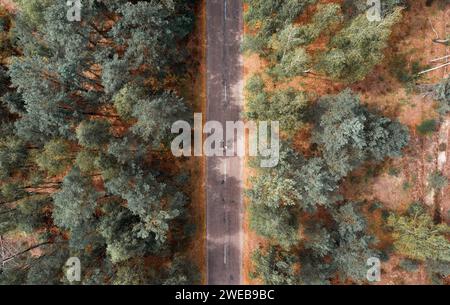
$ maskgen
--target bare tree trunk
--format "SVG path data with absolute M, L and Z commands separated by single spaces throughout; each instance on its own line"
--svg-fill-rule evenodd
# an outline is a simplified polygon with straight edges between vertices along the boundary
M 448 39 L 433 39 L 433 42 L 436 43 L 442 44 L 446 46 L 449 46 L 450 44 L 450 40 Z
M 34 245 L 24 250 L 17 253 L 6 258 L 3 258 L 2 263 L 3 264 L 4 264 L 12 260 L 17 257 L 30 251 L 45 245 L 50 244 L 50 242 L 46 241 L 48 242 L 39 243 L 41 244 Z
M 10 209 L 7 211 L 0 212 L 0 215 L 7 214 L 12 212 L 18 209 L 14 208 L 12 209 Z
M 447 64 L 440 65 L 436 67 L 429 69 L 428 69 L 424 71 L 419 72 L 418 75 L 420 75 L 426 73 L 442 68 L 450 65 L 450 63 L 445 63 Z
M 450 57 L 450 55 L 445 55 L 447 56 L 440 57 L 429 61 L 432 62 L 438 62 L 438 61 L 446 59 Z
M 4 259 L 3 259 L 5 255 L 5 253 L 3 243 L 3 238 L 0 234 L 0 268 L 1 270 L 4 266 Z

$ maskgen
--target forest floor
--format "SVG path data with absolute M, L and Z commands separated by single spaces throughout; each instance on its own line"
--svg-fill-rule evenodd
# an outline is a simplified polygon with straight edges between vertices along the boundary
M 447 224 L 450 220 L 450 186 L 444 189 L 438 194 L 434 194 L 428 185 L 428 175 L 439 169 L 446 177 L 450 177 L 450 162 L 447 162 L 450 152 L 450 148 L 448 144 L 450 123 L 448 117 L 440 119 L 435 109 L 433 100 L 428 96 L 415 90 L 414 81 L 418 84 L 435 84 L 445 77 L 449 75 L 450 67 L 427 73 L 423 77 L 406 82 L 398 80 L 392 67 L 398 58 L 402 58 L 401 66 L 408 70 L 402 72 L 412 74 L 411 69 L 412 65 L 419 66 L 423 70 L 430 66 L 430 60 L 450 54 L 450 48 L 436 43 L 432 43 L 432 39 L 446 37 L 450 32 L 450 5 L 443 9 L 442 4 L 435 2 L 431 7 L 427 7 L 424 1 L 410 1 L 411 7 L 404 11 L 402 21 L 395 27 L 389 46 L 385 52 L 385 59 L 365 79 L 350 86 L 352 90 L 360 95 L 363 103 L 389 117 L 398 120 L 410 129 L 411 141 L 402 158 L 393 159 L 380 165 L 370 165 L 351 174 L 342 184 L 341 191 L 350 200 L 371 202 L 378 201 L 389 210 L 404 211 L 412 202 L 419 201 L 426 203 L 432 214 L 439 214 Z M 391 255 L 390 259 L 382 264 L 383 275 L 381 284 L 423 284 L 429 281 L 423 266 L 413 273 L 407 273 L 399 268 L 398 264 L 402 257 L 398 255 Z M 318 77 L 306 77 L 300 76 L 281 86 L 288 86 L 307 91 L 319 96 L 327 94 L 336 94 L 346 87 L 342 84 Z M 248 228 L 248 213 L 246 213 L 244 227 L 246 244 L 244 260 L 245 283 L 258 284 L 248 276 L 251 269 L 251 253 L 266 242 Z M 265 64 L 257 55 L 245 56 L 244 66 L 245 78 L 264 69 Z M 437 131 L 429 136 L 422 136 L 416 133 L 416 126 L 426 119 L 434 119 L 441 122 Z M 295 146 L 305 154 L 309 151 L 309 134 L 304 130 L 295 137 Z M 380 244 L 388 242 L 389 237 L 378 231 Z M 374 226 L 381 230 L 381 219 L 373 219 Z M 308 48 L 313 49 L 324 42 L 317 41 Z M 252 174 L 252 170 L 247 167 L 245 171 L 247 179 Z M 322 0 L 318 2 L 342 2 Z M 245 187 L 249 187 L 248 180 Z
M 180 167 L 187 170 L 190 174 L 191 179 L 185 189 L 189 193 L 191 200 L 191 204 L 189 208 L 190 214 L 190 223 L 196 226 L 188 246 L 185 251 L 186 255 L 198 268 L 201 276 L 201 284 L 206 282 L 205 242 L 206 232 L 204 180 L 205 168 L 205 160 L 193 157 L 183 160 L 175 160 L 171 163 L 173 168 Z M 206 23 L 205 0 L 201 0 L 196 8 L 195 15 L 197 19 L 193 33 L 190 38 L 187 46 L 190 54 L 190 60 L 188 63 L 188 72 L 187 77 L 179 80 L 178 84 L 181 88 L 179 93 L 188 101 L 190 102 L 194 112 L 205 113 L 206 105 Z M 56 183 L 61 181 L 64 175 L 50 179 L 47 187 L 36 189 L 29 188 L 28 191 L 33 191 L 43 194 L 50 194 L 54 193 L 56 189 L 52 187 L 52 183 Z M 32 236 L 25 236 L 23 234 L 12 237 L 16 246 L 23 243 L 24 247 L 36 244 L 36 239 Z M 146 258 L 146 263 L 159 268 L 162 264 L 166 263 L 166 259 L 152 256 Z M 4 6 L 9 12 L 15 12 L 17 6 L 10 0 L 0 0 L 0 5 Z M 35 256 L 40 256 L 40 249 L 36 249 L 31 252 Z M 96 183 L 99 189 L 103 187 L 102 182 Z
M 201 276 L 201 283 L 206 284 L 206 208 L 205 185 L 205 158 L 190 157 L 186 165 L 190 172 L 191 177 L 190 182 L 191 213 L 192 223 L 196 225 L 196 229 L 191 242 L 187 250 L 189 258 L 199 269 Z M 195 64 L 190 69 L 189 73 L 190 77 L 186 80 L 184 96 L 191 101 L 194 112 L 206 114 L 206 0 L 201 0 L 199 3 L 195 13 L 197 19 L 195 29 L 188 45 L 192 60 Z
M 449 221 L 450 199 L 450 187 L 444 188 L 438 195 L 428 185 L 429 175 L 439 169 L 445 176 L 450 177 L 450 164 L 446 161 L 450 151 L 448 144 L 450 126 L 448 117 L 440 119 L 434 108 L 434 101 L 424 93 L 415 91 L 411 83 L 402 83 L 392 75 L 392 64 L 396 57 L 403 56 L 406 60 L 405 65 L 410 66 L 417 62 L 424 71 L 430 64 L 430 60 L 447 55 L 450 50 L 443 45 L 432 43 L 432 39 L 446 37 L 450 31 L 449 24 L 450 6 L 444 10 L 436 3 L 428 8 L 423 1 L 412 1 L 411 7 L 404 12 L 404 18 L 394 31 L 390 46 L 386 51 L 386 59 L 365 80 L 352 86 L 353 90 L 358 92 L 366 104 L 379 110 L 385 115 L 398 120 L 410 128 L 411 139 L 403 157 L 386 162 L 382 167 L 367 168 L 354 174 L 342 187 L 347 198 L 355 200 L 379 201 L 389 210 L 404 211 L 412 202 L 424 202 L 433 216 L 440 215 L 443 221 Z M 407 273 L 397 266 L 402 257 L 392 254 L 388 262 L 383 262 L 383 274 L 381 284 L 427 284 L 428 280 L 423 265 L 414 272 Z M 450 74 L 448 70 L 444 68 L 426 74 L 416 81 L 420 85 L 435 84 Z M 441 122 L 437 131 L 427 136 L 418 135 L 415 127 L 428 118 Z M 438 64 L 446 63 L 442 61 Z
M 16 9 L 16 4 L 11 0 L 0 0 L 0 4 L 6 9 L 11 12 L 14 12 Z

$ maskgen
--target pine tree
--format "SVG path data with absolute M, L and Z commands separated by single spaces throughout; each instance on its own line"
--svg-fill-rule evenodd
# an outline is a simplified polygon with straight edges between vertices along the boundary
M 384 117 L 378 116 L 368 111 L 364 106 L 360 105 L 360 99 L 349 90 L 346 90 L 338 95 L 325 97 L 320 100 L 316 110 L 318 114 L 318 123 L 315 127 L 313 135 L 315 143 L 319 144 L 323 152 L 323 156 L 327 163 L 332 173 L 338 178 L 346 176 L 349 172 L 359 166 L 367 160 L 373 160 L 380 161 L 387 157 L 396 157 L 401 155 L 402 148 L 406 146 L 409 140 L 409 135 L 407 129 L 399 123 Z
M 258 249 L 253 253 L 252 258 L 254 266 L 254 270 L 251 274 L 252 277 L 261 278 L 266 285 L 292 285 L 297 283 L 297 273 L 295 268 L 296 258 L 291 254 L 276 247 L 271 245 L 266 249 Z
M 53 195 L 54 203 L 53 219 L 58 226 L 62 228 L 71 229 L 75 228 L 84 222 L 94 217 L 94 213 L 97 205 L 97 199 L 101 196 L 94 188 L 89 178 L 82 176 L 80 170 L 77 168 L 73 168 L 72 170 L 64 179 L 61 190 Z
M 389 15 L 384 18 L 379 22 L 374 22 L 370 21 L 365 14 L 361 14 L 352 20 L 349 25 L 339 32 L 331 41 L 330 49 L 326 51 L 319 57 L 317 66 L 319 70 L 324 72 L 332 78 L 336 80 L 344 81 L 348 83 L 352 83 L 364 79 L 367 74 L 383 59 L 383 50 L 387 47 L 387 43 L 392 31 L 393 26 L 401 19 L 401 9 L 396 9 Z
M 387 224 L 393 229 L 394 245 L 398 252 L 413 259 L 424 260 L 440 260 L 446 262 L 450 262 L 450 243 L 446 236 L 450 231 L 449 225 L 443 224 L 435 225 L 431 217 L 425 212 L 417 211 L 411 214 L 403 215 L 390 214 Z

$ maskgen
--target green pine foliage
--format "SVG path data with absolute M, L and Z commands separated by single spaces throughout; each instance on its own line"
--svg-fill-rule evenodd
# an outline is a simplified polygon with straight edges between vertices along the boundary
M 387 47 L 387 43 L 392 31 L 393 26 L 401 19 L 401 10 L 397 9 L 379 22 L 375 22 L 369 21 L 366 15 L 362 14 L 352 20 L 350 24 L 336 35 L 331 41 L 330 49 L 319 56 L 318 69 L 328 75 L 335 80 L 341 80 L 348 83 L 352 83 L 364 79 L 367 74 L 373 69 L 375 65 L 381 62 L 383 58 L 383 50 Z
M 82 284 L 151 284 L 198 283 L 198 271 L 183 254 L 190 236 L 181 234 L 187 225 L 190 196 L 174 181 L 180 169 L 163 170 L 164 164 L 155 160 L 153 156 L 163 157 L 169 149 L 171 123 L 187 117 L 189 102 L 180 97 L 176 86 L 164 87 L 169 79 L 184 79 L 188 60 L 186 41 L 194 26 L 194 1 L 83 1 L 82 22 L 69 22 L 66 17 L 67 7 L 65 1 L 38 1 L 18 0 L 19 11 L 2 30 L 10 30 L 12 44 L 7 62 L 0 70 L 2 93 L 0 108 L 1 135 L 0 140 L 0 235 L 5 236 L 32 235 L 33 245 L 19 245 L 20 252 L 13 256 L 14 264 L 0 272 L 0 283 L 33 284 L 67 284 L 64 266 L 68 257 L 79 257 L 83 265 Z M 156 256 L 165 262 L 164 266 L 150 266 L 145 262 L 146 256 Z M 40 257 L 30 253 L 39 248 Z
M 270 92 L 265 89 L 264 81 L 260 75 L 254 75 L 248 82 L 246 86 L 247 109 L 245 114 L 246 118 L 257 121 L 267 121 L 274 120 L 279 121 L 281 129 L 289 135 L 293 135 L 303 124 L 305 120 L 304 115 L 308 105 L 309 99 L 306 93 L 292 88 L 282 89 Z
M 318 114 L 318 123 L 315 128 L 313 136 L 314 142 L 318 144 L 331 171 L 337 177 L 344 177 L 351 171 L 367 161 L 381 161 L 386 158 L 400 156 L 403 149 L 409 141 L 409 134 L 406 128 L 397 122 L 370 112 L 367 108 L 361 105 L 359 97 L 349 90 L 347 90 L 335 96 L 331 96 L 323 97 L 319 102 L 316 110 Z
M 392 227 L 393 235 L 395 240 L 394 245 L 398 252 L 411 258 L 423 261 L 428 260 L 435 260 L 450 263 L 450 243 L 447 237 L 450 232 L 449 226 L 445 224 L 435 224 L 427 212 L 419 210 L 413 211 L 404 215 L 391 214 L 388 219 L 388 226 Z

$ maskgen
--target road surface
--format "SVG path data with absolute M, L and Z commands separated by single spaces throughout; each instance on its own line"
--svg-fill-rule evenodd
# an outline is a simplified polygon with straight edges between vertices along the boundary
M 235 157 L 208 157 L 206 163 L 207 237 L 207 283 L 211 285 L 226 284 L 241 284 L 242 274 L 242 220 L 243 216 L 242 193 L 242 179 L 243 159 L 235 155 Z M 239 121 L 243 101 L 242 96 L 242 62 L 240 52 L 240 48 L 243 29 L 242 6 L 242 0 L 207 0 L 206 10 L 207 26 L 207 110 L 206 119 L 210 121 L 214 120 L 222 123 L 225 129 L 225 121 Z

